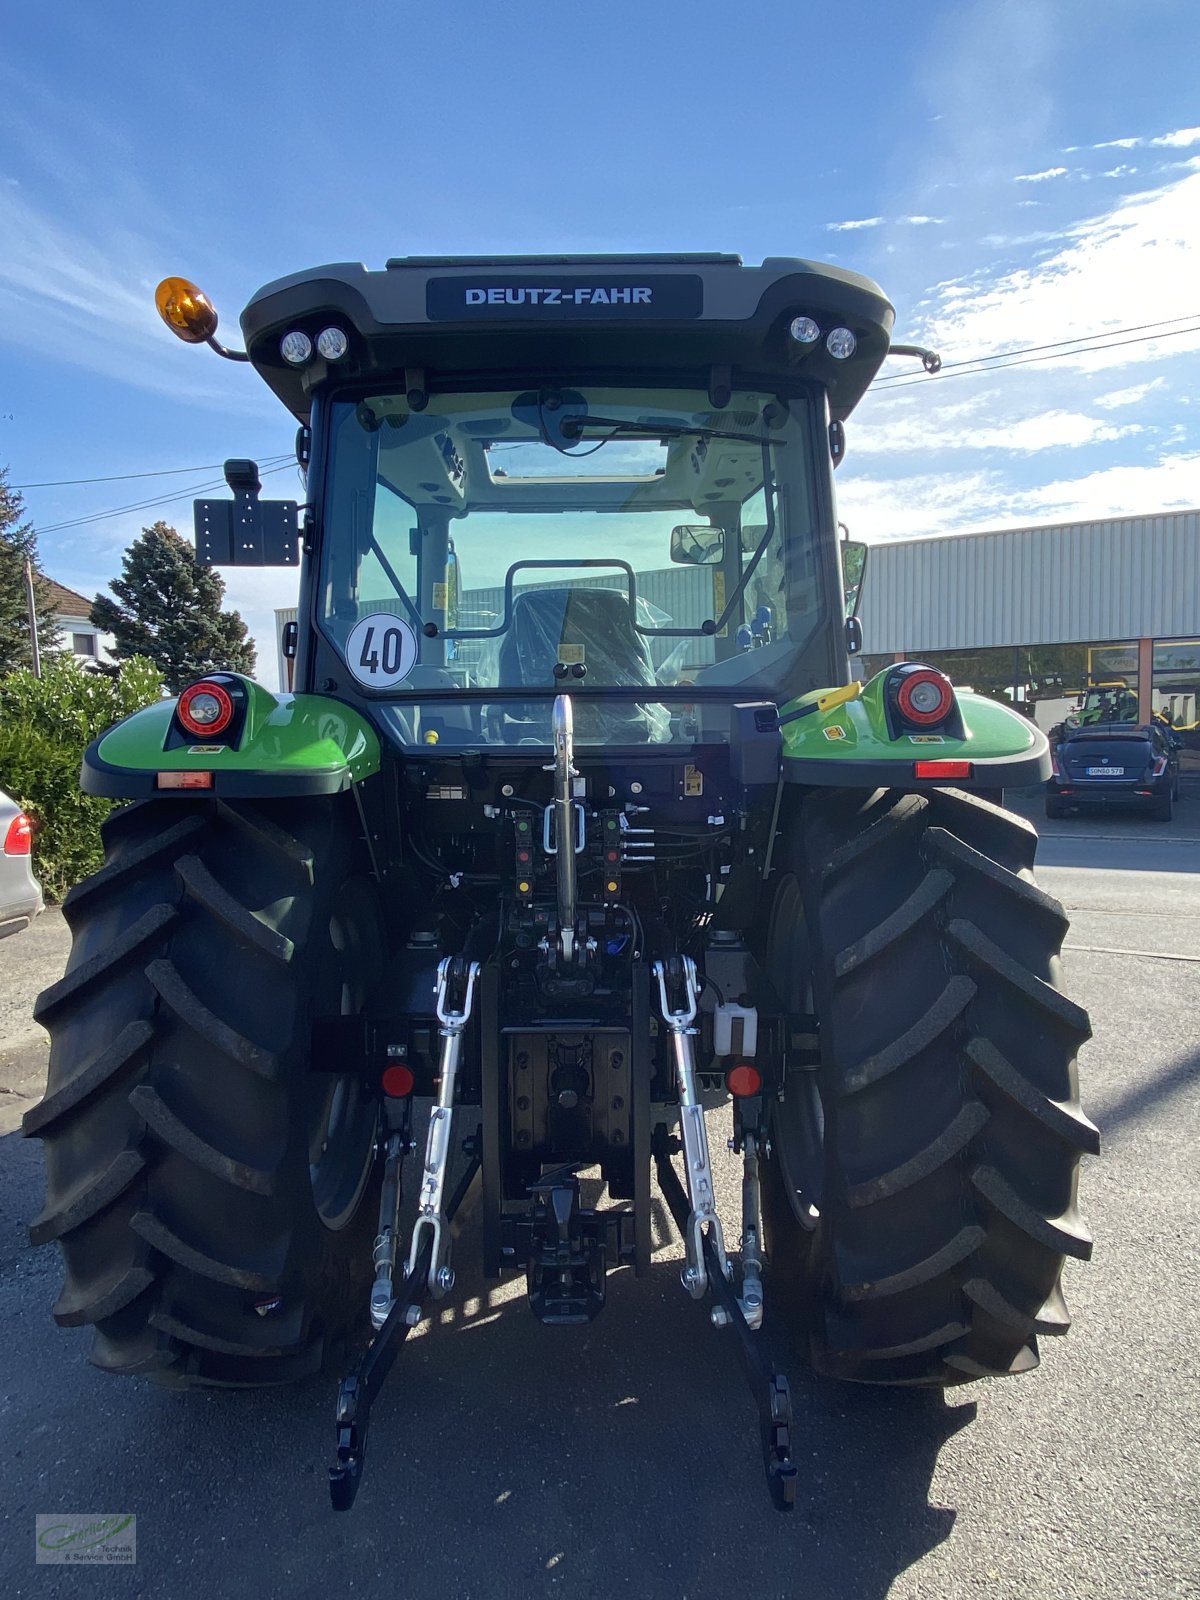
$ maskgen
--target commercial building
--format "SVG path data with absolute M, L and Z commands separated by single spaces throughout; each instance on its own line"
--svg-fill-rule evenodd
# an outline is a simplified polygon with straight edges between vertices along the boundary
M 872 546 L 863 591 L 864 673 L 895 659 L 918 658 L 944 670 L 956 684 L 1017 704 L 1046 729 L 1062 719 L 1092 683 L 1119 682 L 1138 695 L 1138 720 L 1147 722 L 1155 711 L 1168 716 L 1194 750 L 1200 751 L 1200 511 L 1188 511 L 883 543 Z

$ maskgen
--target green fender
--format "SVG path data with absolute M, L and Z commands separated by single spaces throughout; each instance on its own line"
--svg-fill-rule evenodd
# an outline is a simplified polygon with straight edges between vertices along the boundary
M 84 792 L 124 799 L 162 793 L 187 797 L 207 792 L 228 797 L 262 797 L 331 794 L 345 790 L 380 770 L 380 742 L 375 730 L 358 712 L 337 700 L 312 694 L 274 694 L 247 678 L 238 676 L 247 693 L 246 720 L 233 744 L 180 742 L 175 716 L 176 699 L 164 700 L 129 716 L 95 740 L 85 752 L 81 780 Z M 203 789 L 167 787 L 158 776 L 178 772 L 210 773 L 213 781 Z
M 1047 737 L 1034 724 L 1012 709 L 973 692 L 954 690 L 962 727 L 962 738 L 948 732 L 926 733 L 890 730 L 883 688 L 892 668 L 886 669 L 866 683 L 809 692 L 780 708 L 784 780 L 805 784 L 868 787 L 919 788 L 945 786 L 986 789 L 1037 784 L 1050 776 L 1051 762 Z M 958 769 L 918 775 L 916 763 L 956 762 Z

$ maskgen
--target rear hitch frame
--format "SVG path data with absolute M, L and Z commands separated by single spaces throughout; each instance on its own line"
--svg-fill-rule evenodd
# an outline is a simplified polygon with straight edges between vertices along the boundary
M 773 1504 L 780 1511 L 792 1511 L 796 1500 L 798 1469 L 792 1455 L 793 1415 L 789 1381 L 764 1345 L 762 1333 L 750 1325 L 735 1287 L 725 1273 L 715 1237 L 710 1229 L 699 1236 L 705 1259 L 707 1289 L 716 1301 L 712 1317 L 713 1325 L 733 1327 L 740 1362 L 758 1410 L 765 1472 Z M 653 1150 L 659 1188 L 684 1239 L 691 1216 L 688 1197 L 670 1158 L 681 1142 L 671 1139 L 661 1125 L 655 1132 Z
M 334 1510 L 349 1510 L 361 1486 L 371 1410 L 408 1334 L 419 1324 L 426 1299 L 431 1297 L 429 1279 L 435 1241 L 434 1230 L 426 1230 L 412 1266 L 408 1269 L 384 1321 L 351 1372 L 340 1383 L 336 1407 L 336 1458 L 328 1473 L 331 1504 Z M 468 1166 L 445 1206 L 443 1216 L 448 1224 L 463 1205 L 480 1171 L 481 1138 L 479 1131 L 469 1145 L 472 1152 Z

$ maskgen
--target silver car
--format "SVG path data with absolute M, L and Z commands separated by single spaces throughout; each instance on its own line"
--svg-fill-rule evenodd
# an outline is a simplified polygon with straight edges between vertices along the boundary
M 32 871 L 31 854 L 33 831 L 31 820 L 7 794 L 0 790 L 0 938 L 23 931 L 42 910 L 44 905 L 41 887 Z

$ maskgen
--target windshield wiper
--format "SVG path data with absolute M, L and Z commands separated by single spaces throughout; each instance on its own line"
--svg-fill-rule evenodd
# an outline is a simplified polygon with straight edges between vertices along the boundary
M 558 424 L 558 430 L 564 438 L 583 440 L 595 437 L 584 430 L 593 427 L 601 427 L 610 430 L 603 435 L 603 440 L 614 439 L 629 434 L 660 439 L 696 437 L 730 440 L 764 446 L 782 442 L 781 440 L 748 433 L 673 422 L 647 422 L 592 415 L 582 416 L 567 415 Z

